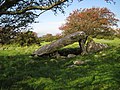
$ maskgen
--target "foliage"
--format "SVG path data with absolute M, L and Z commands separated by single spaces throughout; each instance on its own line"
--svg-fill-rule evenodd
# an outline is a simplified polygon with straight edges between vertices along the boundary
M 18 44 L 22 46 L 26 45 L 29 46 L 33 44 L 37 44 L 40 45 L 40 41 L 38 37 L 37 38 L 37 33 L 36 33 L 32 31 L 29 31 L 25 32 L 20 32 L 18 36 L 17 35 L 13 41 L 13 43 L 14 43 Z
M 112 40 L 117 37 L 115 35 L 111 36 L 109 36 L 97 35 L 96 38 L 99 39 L 108 39 Z
M 71 3 L 74 1 L 72 0 L 43 0 L 45 1 L 41 0 L 38 1 L 34 0 L 26 0 L 28 1 L 22 0 L 1 0 L 0 3 L 0 9 L 1 13 L 0 11 L 0 16 L 3 15 L 14 15 L 19 14 L 17 15 L 22 14 L 28 13 L 26 14 L 33 14 L 31 13 L 37 14 L 33 11 L 30 10 L 40 10 L 42 12 L 43 12 L 42 10 L 52 10 L 56 12 L 58 10 L 63 12 L 63 7 L 68 6 L 66 5 L 70 5 L 67 3 Z M 107 2 L 115 2 L 112 0 L 104 0 Z M 81 1 L 83 0 L 79 0 L 77 1 Z
M 61 10 L 63 11 L 63 8 L 66 3 L 64 2 L 71 2 L 72 0 L 67 1 L 69 0 L 43 0 L 45 1 L 41 0 L 38 1 L 34 0 L 26 0 L 28 1 L 24 0 L 4 0 L 0 1 L 1 4 L 0 9 L 1 10 L 0 15 L 8 15 L 6 14 L 11 15 L 22 14 L 29 13 L 27 14 L 31 13 L 29 14 L 33 13 L 36 14 L 36 12 L 30 10 L 38 10 L 42 12 L 45 10 L 45 11 L 48 10 L 54 10 L 54 11 L 58 10 L 62 11 Z
M 87 35 L 91 35 L 95 37 L 95 36 L 100 35 L 113 35 L 113 31 L 111 27 L 113 26 L 117 26 L 117 21 L 119 20 L 115 18 L 115 14 L 106 8 L 96 8 L 92 7 L 94 8 L 91 8 L 87 9 L 89 8 L 84 9 L 76 10 L 71 13 L 70 14 L 68 18 L 67 16 L 66 23 L 60 27 L 60 30 L 62 30 L 64 35 L 79 31 L 84 31 Z
M 17 44 L 18 44 L 22 46 L 25 45 L 29 46 L 29 45 L 33 44 L 37 44 L 40 45 L 40 40 L 37 36 L 37 33 L 32 31 L 20 32 L 14 32 L 14 36 L 11 32 L 11 36 L 7 31 L 5 33 L 5 30 L 2 30 L 1 33 L 3 34 L 0 34 L 1 38 L 2 36 L 0 43 L 0 44 L 4 45 L 5 44 L 14 44 L 12 43 Z
M 111 40 L 115 38 L 120 38 L 120 28 L 117 28 L 112 30 L 114 32 L 111 36 L 109 35 L 97 35 L 96 38 L 101 39 L 111 39 Z
M 24 28 L 28 27 L 31 23 L 35 22 L 35 18 L 37 18 L 43 13 L 48 10 L 52 10 L 52 11 L 57 13 L 57 11 L 61 11 L 62 13 L 64 12 L 64 8 L 70 3 L 71 3 L 72 0 L 45 0 L 37 0 L 39 1 L 33 0 L 0 0 L 0 27 L 2 27 L 5 31 L 5 29 L 7 30 L 12 27 L 13 32 L 15 30 L 17 30 L 23 28 Z
M 7 28 L 6 29 L 0 28 L 0 44 L 10 44 L 11 39 L 13 39 L 17 34 L 17 32 L 12 30 L 13 29 Z
M 12 33 L 12 36 L 16 36 L 16 31 L 20 31 L 24 29 L 28 28 L 28 26 L 32 23 L 36 22 L 35 19 L 36 18 L 40 17 L 38 16 L 40 15 L 44 12 L 48 10 L 53 10 L 51 11 L 57 12 L 58 10 L 62 12 L 64 11 L 63 9 L 66 4 L 66 1 L 68 0 L 36 0 L 38 1 L 34 0 L 0 0 L 0 27 L 2 31 L 2 36 L 0 36 L 0 40 L 2 38 L 2 43 L 6 42 L 6 39 L 10 39 Z M 5 37 L 4 40 L 2 37 Z M 39 15 L 37 15 L 38 12 Z M 36 12 L 37 10 L 37 13 Z
M 118 29 L 115 29 L 115 33 L 116 31 L 115 36 L 119 38 L 120 38 L 120 28 L 116 28 Z
M 55 40 L 57 40 L 63 37 L 64 36 L 60 33 L 59 33 L 54 36 Z
M 105 39 L 98 39 L 94 38 L 93 40 L 95 40 L 95 42 L 103 43 L 107 44 L 111 46 L 119 46 L 120 44 L 120 39 L 118 38 L 114 38 L 113 40 Z
M 53 35 L 51 34 L 45 34 L 47 35 L 43 35 L 41 38 L 41 40 L 46 42 L 50 42 L 54 40 L 55 40 Z
M 44 35 L 41 37 L 40 38 L 41 41 L 50 42 L 56 40 L 57 40 L 63 37 L 62 34 L 58 34 L 54 35 L 47 33 L 49 34 Z
M 13 30 L 13 32 L 17 30 L 17 31 L 27 27 L 32 23 L 35 22 L 35 18 L 37 18 L 43 13 L 46 11 L 51 10 L 56 13 L 59 11 L 62 11 L 60 12 L 64 13 L 64 8 L 70 5 L 73 1 L 74 0 L 0 0 L 0 28 L 4 28 L 2 29 L 8 32 L 10 31 L 8 30 Z M 108 2 L 113 2 L 113 0 L 104 0 Z M 83 0 L 79 0 L 77 1 L 81 1 Z
M 51 10 L 56 13 L 59 11 L 63 13 L 64 13 L 64 8 L 70 5 L 73 1 L 74 0 L 0 0 L 0 30 L 1 28 L 0 33 L 3 33 L 0 36 L 0 42 L 2 43 L 6 42 L 7 38 L 9 42 L 9 40 L 12 37 L 16 36 L 16 32 L 17 32 L 24 29 L 28 28 L 28 26 L 32 23 L 37 22 L 34 20 L 40 16 L 40 15 L 46 11 Z M 113 0 L 104 0 L 107 2 L 113 2 Z M 79 0 L 77 1 L 81 1 L 83 0 Z M 6 38 L 3 38 L 4 37 Z
M 120 46 L 119 48 L 120 43 L 120 39 L 115 39 L 116 43 L 118 43 L 119 44 L 115 44 L 110 40 L 100 40 L 97 42 L 103 42 L 107 43 L 107 42 L 111 45 L 116 45 L 116 47 L 112 47 L 103 51 L 96 53 L 84 56 L 78 56 L 74 58 L 66 59 L 62 60 L 62 59 L 47 58 L 37 57 L 31 57 L 30 55 L 34 50 L 39 48 L 40 47 L 35 45 L 31 46 L 19 47 L 15 45 L 16 46 L 11 45 L 1 46 L 0 49 L 0 89 L 3 90 L 39 90 L 37 89 L 44 90 L 119 90 L 120 84 L 120 68 Z M 90 61 L 86 63 L 86 64 L 78 66 L 72 67 L 68 66 L 73 65 L 73 61 L 76 61 L 74 60 Z

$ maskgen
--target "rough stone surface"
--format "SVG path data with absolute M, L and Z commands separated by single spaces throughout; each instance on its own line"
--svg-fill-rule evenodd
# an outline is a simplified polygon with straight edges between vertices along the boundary
M 72 58 L 76 56 L 75 54 L 68 54 L 67 58 Z
M 78 53 L 82 55 L 90 53 L 95 52 L 102 50 L 109 47 L 107 46 L 109 45 L 99 43 L 95 43 L 92 39 L 89 40 L 88 37 L 84 32 L 80 31 L 78 32 L 76 32 L 72 34 L 65 36 L 65 37 L 51 43 L 44 46 L 43 46 L 34 52 L 33 53 L 34 56 L 46 56 L 44 57 L 48 56 L 48 57 L 50 56 L 55 57 L 59 59 L 60 58 L 66 58 L 63 56 L 67 56 L 67 58 L 75 57 L 75 54 L 73 53 L 68 53 L 67 55 L 63 55 L 59 53 L 61 52 L 58 53 L 59 49 L 70 44 L 73 44 L 75 42 L 79 42 L 79 48 L 80 48 Z M 89 41 L 88 41 L 86 45 L 86 42 L 88 39 Z M 77 53 L 76 55 L 78 55 Z
M 68 68 L 72 68 L 78 66 L 76 65 L 69 65 Z
M 80 40 L 81 39 L 85 39 L 86 38 L 86 34 L 84 32 L 80 31 L 78 32 L 76 32 L 72 34 L 68 35 L 65 37 L 58 40 L 47 45 L 43 46 L 36 51 L 32 53 L 34 54 L 32 55 L 36 55 L 41 56 L 43 55 L 52 53 L 65 46 L 71 44 Z
M 57 58 L 57 59 L 61 58 L 61 55 L 57 52 L 53 53 L 52 52 L 51 56 Z
M 80 60 L 73 61 L 73 64 L 76 65 L 80 65 L 85 64 L 85 62 Z
M 95 52 L 102 50 L 109 47 L 108 46 L 107 44 L 95 43 L 92 39 L 91 41 L 87 43 L 86 49 L 88 53 Z

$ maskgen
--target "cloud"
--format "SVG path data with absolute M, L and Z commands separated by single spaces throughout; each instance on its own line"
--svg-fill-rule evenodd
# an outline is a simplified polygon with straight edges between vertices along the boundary
M 49 33 L 54 35 L 58 33 L 62 33 L 61 32 L 59 29 L 59 28 L 64 22 L 65 21 L 56 22 L 52 21 L 54 22 L 48 22 L 36 23 L 32 25 L 33 27 L 33 31 L 37 32 L 39 37 L 40 36 L 47 34 L 48 33 Z

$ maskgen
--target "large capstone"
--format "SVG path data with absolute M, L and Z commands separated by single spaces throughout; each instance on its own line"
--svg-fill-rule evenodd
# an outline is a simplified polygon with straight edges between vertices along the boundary
M 36 55 L 41 56 L 43 55 L 52 53 L 67 45 L 71 44 L 75 42 L 79 42 L 77 41 L 82 40 L 86 38 L 86 34 L 82 31 L 78 31 L 80 32 L 76 32 L 72 34 L 65 36 L 65 37 L 51 43 L 47 45 L 43 46 L 36 51 L 32 53 L 34 54 L 32 55 Z
M 92 40 L 94 39 L 89 39 L 91 40 L 87 39 L 90 38 L 82 31 L 78 31 L 80 32 L 76 32 L 72 34 L 66 36 L 62 38 L 51 43 L 44 46 L 43 46 L 36 51 L 32 53 L 34 54 L 32 55 L 39 56 L 46 56 L 44 57 L 48 56 L 52 56 L 51 55 L 56 57 L 58 57 L 56 58 L 61 57 L 60 53 L 58 53 L 59 49 L 61 49 L 61 48 L 70 44 L 73 44 L 75 42 L 79 42 L 79 54 L 83 55 L 86 54 L 93 52 L 96 52 L 104 49 L 108 47 L 108 45 L 99 43 L 96 43 Z M 70 55 L 66 55 L 66 56 L 71 57 Z M 88 40 L 90 41 L 88 41 L 86 45 L 86 42 Z M 71 55 L 75 53 L 70 53 Z M 73 52 L 75 52 L 74 50 Z

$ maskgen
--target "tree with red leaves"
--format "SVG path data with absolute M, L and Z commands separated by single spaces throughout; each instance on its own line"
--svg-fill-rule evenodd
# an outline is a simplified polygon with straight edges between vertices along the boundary
M 94 8 L 94 7 L 89 9 L 87 8 L 83 9 L 75 10 L 71 13 L 70 14 L 67 18 L 66 21 L 66 23 L 59 28 L 59 29 L 63 31 L 63 34 L 70 34 L 74 32 L 80 31 L 84 31 L 87 35 L 97 36 L 98 35 L 109 35 L 111 34 L 113 29 L 112 28 L 113 26 L 117 26 L 117 23 L 119 20 L 115 18 L 115 14 L 108 9 L 106 8 Z
M 49 10 L 54 11 L 52 12 L 57 13 L 59 10 L 62 14 L 63 13 L 65 12 L 65 8 L 69 6 L 74 1 L 72 0 L 0 0 L 0 28 L 3 28 L 0 31 L 2 31 L 3 34 L 5 34 L 7 33 L 8 37 L 6 38 L 11 37 L 11 35 L 12 34 L 12 36 L 14 36 L 16 36 L 14 35 L 18 33 L 16 32 L 23 30 L 23 28 L 26 30 L 30 24 L 35 22 L 35 19 L 39 17 L 40 15 Z M 110 3 L 114 3 L 114 0 L 103 0 L 106 2 Z M 81 1 L 85 1 L 83 0 L 75 0 L 81 2 Z M 2 39 L 0 36 L 0 40 Z M 11 33 L 10 35 L 9 33 Z M 7 36 L 5 35 L 4 35 L 5 36 Z M 7 37 L 4 37 L 5 38 Z

